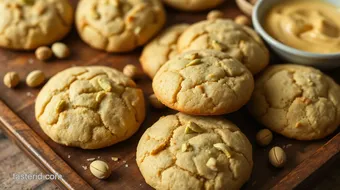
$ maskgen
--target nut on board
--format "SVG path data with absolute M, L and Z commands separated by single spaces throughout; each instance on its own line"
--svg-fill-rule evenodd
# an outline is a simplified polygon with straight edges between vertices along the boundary
M 27 77 L 26 80 L 27 85 L 30 87 L 37 87 L 44 83 L 45 79 L 45 75 L 42 71 L 38 70 L 37 70 L 30 72 Z
M 217 19 L 222 18 L 224 17 L 224 13 L 221 11 L 217 10 L 213 10 L 209 12 L 207 16 L 207 20 L 213 20 Z
M 67 58 L 70 54 L 70 50 L 66 44 L 59 42 L 52 44 L 52 48 L 51 48 L 54 55 L 56 57 L 60 59 L 62 59 Z
M 149 101 L 152 106 L 153 107 L 157 109 L 162 109 L 167 107 L 163 104 L 163 103 L 159 101 L 157 97 L 156 98 L 155 94 L 151 94 L 149 97 Z
M 275 167 L 280 168 L 284 166 L 286 164 L 287 158 L 286 154 L 283 149 L 277 146 L 275 147 L 273 147 L 269 152 L 269 160 L 271 164 Z
M 99 179 L 104 179 L 108 178 L 111 174 L 111 170 L 106 162 L 99 160 L 94 160 L 90 165 L 90 170 L 93 175 Z
M 138 69 L 135 65 L 129 64 L 125 66 L 123 70 L 123 74 L 132 79 L 133 79 L 137 78 L 141 76 L 141 74 L 138 70 Z
M 13 88 L 17 86 L 18 85 L 20 81 L 20 77 L 19 77 L 18 73 L 14 72 L 8 72 L 4 77 L 3 81 L 6 87 L 7 86 L 9 88 Z
M 51 58 L 53 53 L 52 54 L 52 50 L 48 47 L 46 46 L 42 46 L 38 48 L 37 48 L 35 52 L 35 55 L 38 60 L 45 61 Z
M 273 135 L 271 131 L 267 129 L 263 129 L 259 131 L 256 135 L 256 140 L 257 144 L 259 144 L 261 146 L 266 146 L 271 143 L 272 139 L 273 139 Z
M 234 19 L 235 24 L 236 23 L 242 25 L 251 26 L 252 24 L 250 18 L 248 18 L 248 17 L 244 15 L 240 15 L 238 16 Z

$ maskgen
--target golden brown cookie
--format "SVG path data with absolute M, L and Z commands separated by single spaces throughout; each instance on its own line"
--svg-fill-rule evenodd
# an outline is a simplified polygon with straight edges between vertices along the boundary
M 130 137 L 137 131 L 145 116 L 145 109 L 143 93 L 141 89 L 136 88 L 136 84 L 130 79 L 117 70 L 102 66 L 95 66 L 93 67 L 74 67 L 63 71 L 53 76 L 43 88 L 36 99 L 35 110 L 35 114 L 36 118 L 44 132 L 53 140 L 58 143 L 68 146 L 80 147 L 84 149 L 95 149 L 109 146 L 124 140 Z
M 246 104 L 250 98 L 254 87 L 253 77 L 249 70 L 237 60 L 224 53 L 214 50 L 201 50 L 197 51 L 191 51 L 177 56 L 167 62 L 157 73 L 153 80 L 153 89 L 156 96 L 162 103 L 171 108 L 188 114 L 197 115 L 220 115 L 236 111 Z
M 251 113 L 257 120 L 270 129 L 287 137 L 302 140 L 311 140 L 323 138 L 333 132 L 340 124 L 340 87 L 329 77 L 318 70 L 311 67 L 292 65 L 276 65 L 267 68 L 256 81 L 255 89 L 248 107 Z
M 92 47 L 110 52 L 125 52 L 130 51 L 146 43 L 151 38 L 161 29 L 165 22 L 165 13 L 162 5 L 159 0 L 85 0 L 81 0 L 78 5 L 76 13 L 76 23 L 78 32 L 83 40 Z
M 140 62 L 145 73 L 151 78 L 153 78 L 158 70 L 163 65 L 171 58 L 178 54 L 177 49 L 177 41 L 179 37 L 189 26 L 188 24 L 178 24 L 168 28 L 160 34 L 154 39 L 149 43 L 147 44 L 143 50 L 140 58 Z
M 243 184 L 249 179 L 253 166 L 252 155 L 252 147 L 246 136 L 232 123 L 221 118 L 211 117 L 203 117 L 191 116 L 179 113 L 160 118 L 154 125 L 147 129 L 141 138 L 137 147 L 136 160 L 140 170 L 147 183 L 155 189 L 166 189 L 170 190 L 189 189 L 204 189 L 208 190 L 215 189 L 240 189 Z
M 48 45 L 61 39 L 70 31 L 73 21 L 73 9 L 67 0 L 0 0 L 0 46 L 6 48 L 22 50 L 28 50 L 35 49 L 41 46 Z
M 174 8 L 185 11 L 200 11 L 214 8 L 215 7 L 225 1 L 223 0 L 163 0 L 164 3 Z
M 224 19 L 215 19 L 213 20 L 205 20 L 192 25 L 182 34 L 178 41 L 178 48 L 179 52 L 184 52 L 190 50 L 209 49 L 213 49 L 227 53 L 241 62 L 254 74 L 259 72 L 269 64 L 269 52 L 260 38 L 253 30 L 246 26 L 236 24 L 232 20 Z

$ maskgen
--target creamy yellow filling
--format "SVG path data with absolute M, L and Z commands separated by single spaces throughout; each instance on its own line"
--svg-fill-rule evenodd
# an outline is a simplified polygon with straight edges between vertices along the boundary
M 285 0 L 273 7 L 266 16 L 264 26 L 266 31 L 273 37 L 283 43 L 294 48 L 310 52 L 319 53 L 335 53 L 340 52 L 340 8 L 339 8 L 320 0 Z

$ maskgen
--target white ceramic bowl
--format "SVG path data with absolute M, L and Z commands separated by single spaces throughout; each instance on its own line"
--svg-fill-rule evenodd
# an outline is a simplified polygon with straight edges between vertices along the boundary
M 323 54 L 319 53 L 312 53 L 296 49 L 286 45 L 278 41 L 272 37 L 266 32 L 262 26 L 264 19 L 263 19 L 266 15 L 272 6 L 284 0 L 259 0 L 255 5 L 253 12 L 252 18 L 253 24 L 255 29 L 269 45 L 278 55 L 287 61 L 293 63 L 307 65 L 316 67 L 320 69 L 330 69 L 340 67 L 340 53 Z M 340 0 L 323 0 L 334 5 L 340 8 Z

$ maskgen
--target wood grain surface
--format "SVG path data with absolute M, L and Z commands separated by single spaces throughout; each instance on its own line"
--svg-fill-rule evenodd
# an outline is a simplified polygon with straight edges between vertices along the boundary
M 16 180 L 13 178 L 13 174 L 41 174 L 41 170 L 35 165 L 32 162 L 26 155 L 5 136 L 0 129 L 0 169 L 1 167 L 0 174 L 0 189 L 19 189 L 48 190 L 46 189 L 53 190 L 58 190 L 56 185 L 50 181 L 44 180 Z
M 171 110 L 158 111 L 147 106 L 147 117 L 140 129 L 134 136 L 127 140 L 110 147 L 98 150 L 83 150 L 78 148 L 66 147 L 55 143 L 45 135 L 34 118 L 34 100 L 40 90 L 27 87 L 23 82 L 15 89 L 8 89 L 1 83 L 0 88 L 0 120 L 5 133 L 28 155 L 39 166 L 47 173 L 59 173 L 63 175 L 63 180 L 56 181 L 59 188 L 90 189 L 151 189 L 145 182 L 139 171 L 135 161 L 135 152 L 137 143 L 143 132 L 155 122 L 160 116 L 175 113 Z M 339 130 L 322 140 L 308 142 L 292 140 L 274 134 L 274 141 L 270 146 L 263 148 L 256 145 L 255 140 L 255 133 L 263 127 L 250 116 L 246 109 L 242 109 L 225 117 L 239 126 L 253 144 L 254 158 L 254 167 L 252 176 L 248 183 L 244 185 L 243 189 L 270 189 L 299 187 L 300 184 L 318 171 L 326 163 L 330 160 L 338 157 L 340 141 L 338 137 Z M 9 71 L 17 71 L 22 79 L 32 70 L 40 69 L 49 77 L 67 68 L 78 65 L 104 65 L 121 70 L 127 64 L 134 64 L 140 68 L 138 60 L 141 48 L 130 53 L 120 54 L 110 54 L 93 49 L 88 46 L 81 41 L 74 29 L 63 41 L 72 49 L 72 56 L 65 60 L 53 60 L 46 63 L 36 60 L 32 52 L 19 52 L 0 49 L 0 79 Z M 88 158 L 95 158 L 107 161 L 114 171 L 108 180 L 100 180 L 94 178 L 86 167 L 89 165 Z M 284 169 L 276 169 L 269 165 L 267 157 L 268 152 L 272 146 L 282 146 L 288 155 L 288 163 Z M 185 13 L 168 9 L 168 25 L 185 22 L 192 23 L 204 19 L 208 12 L 194 13 Z M 240 13 L 233 1 L 228 1 L 219 7 L 229 18 L 233 18 Z M 152 93 L 151 80 L 146 77 L 136 81 L 139 87 L 142 88 L 146 97 Z M 335 69 L 326 73 L 340 83 L 340 69 Z M 283 63 L 272 54 L 271 64 Z M 111 160 L 112 156 L 121 158 L 117 163 Z M 75 0 L 71 4 L 76 5 Z

